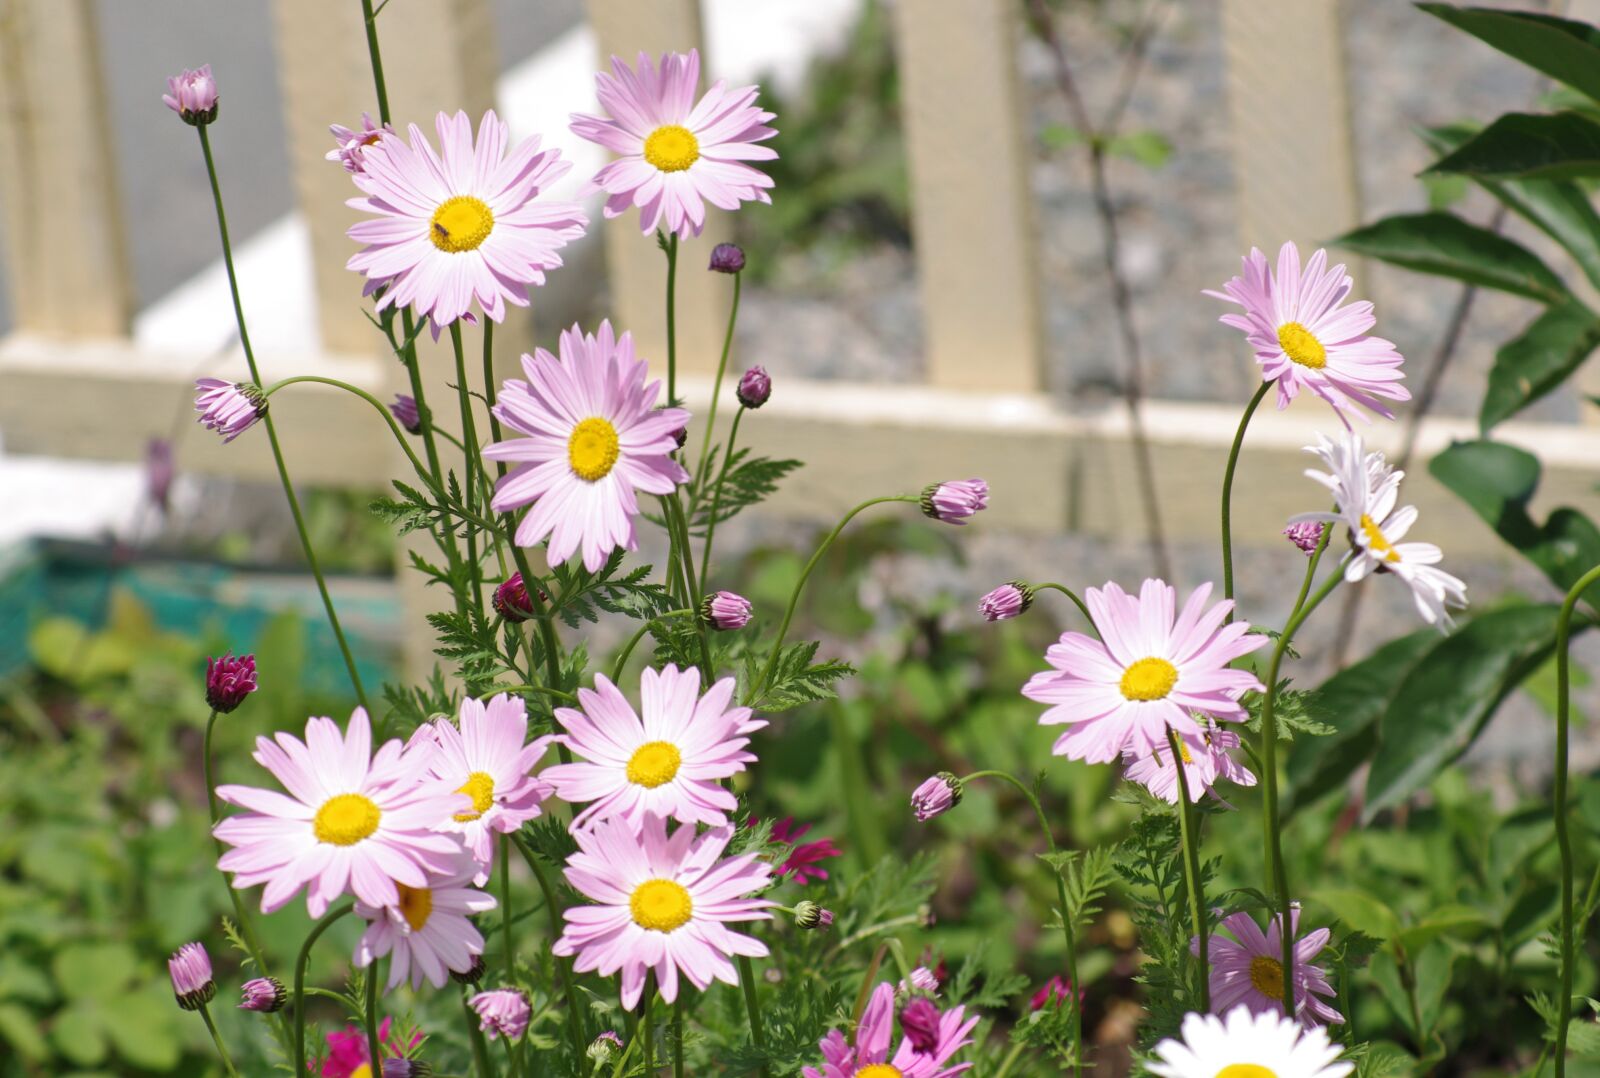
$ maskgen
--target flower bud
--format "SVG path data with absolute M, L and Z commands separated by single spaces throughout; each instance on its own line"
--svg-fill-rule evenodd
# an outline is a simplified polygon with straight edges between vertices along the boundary
M 179 1006 L 185 1010 L 197 1010 L 214 998 L 216 987 L 213 977 L 210 959 L 203 945 L 197 942 L 183 944 L 169 959 L 168 966 L 174 993 Z
M 420 1060 L 400 1058 L 388 1058 L 382 1061 L 381 1072 L 381 1078 L 430 1078 L 435 1073 L 430 1065 Z
M 736 398 L 743 407 L 750 409 L 758 409 L 767 402 L 771 393 L 771 379 L 763 367 L 757 365 L 746 370 L 739 380 L 736 391 Z
M 729 243 L 716 244 L 712 251 L 709 266 L 711 271 L 729 274 L 737 274 L 745 268 L 745 254 L 739 246 Z
M 612 1030 L 607 1030 L 598 1035 L 586 1050 L 586 1055 L 594 1064 L 597 1069 L 612 1064 L 626 1046 L 619 1034 Z
M 979 603 L 979 611 L 986 620 L 992 622 L 1015 618 L 1028 610 L 1034 599 L 1034 589 L 1027 583 L 1020 581 L 1012 581 L 996 588 L 982 597 Z
M 196 70 L 185 69 L 181 74 L 167 78 L 168 93 L 163 96 L 162 101 L 187 123 L 193 126 L 207 125 L 216 119 L 218 112 L 218 91 L 209 63 Z
M 257 690 L 257 680 L 255 659 L 253 655 L 235 656 L 230 651 L 220 658 L 208 657 L 205 691 L 205 698 L 209 707 L 220 714 L 228 714 L 235 710 L 248 695 Z
M 505 988 L 480 993 L 472 997 L 470 1005 L 480 1019 L 480 1029 L 492 1039 L 503 1035 L 509 1042 L 519 1039 L 526 1030 L 531 1016 L 531 1007 L 525 994 L 516 989 Z
M 922 511 L 928 516 L 950 524 L 961 525 L 969 517 L 988 507 L 989 489 L 987 484 L 982 478 L 962 481 L 948 481 L 931 485 L 923 491 L 921 502 Z
M 237 1009 L 267 1013 L 273 1013 L 283 1009 L 287 1000 L 287 990 L 280 980 L 270 977 L 262 977 L 246 981 L 241 987 L 242 1000 Z
M 964 790 L 959 779 L 950 772 L 944 771 L 930 777 L 917 787 L 910 798 L 915 818 L 922 823 L 950 810 L 960 803 Z
M 364 154 L 367 149 L 380 141 L 385 133 L 393 134 L 393 127 L 389 124 L 377 125 L 368 113 L 362 113 L 362 129 L 356 130 L 337 124 L 330 125 L 330 130 L 336 142 L 336 148 L 324 155 L 326 160 L 339 162 L 348 173 L 355 174 L 365 174 Z
M 419 408 L 415 399 L 408 395 L 397 393 L 395 399 L 388 407 L 394 417 L 406 431 L 412 434 L 421 434 L 422 428 Z
M 1081 989 L 1074 993 L 1069 982 L 1059 975 L 1054 975 L 1031 997 L 1030 1006 L 1031 1011 L 1038 1011 L 1048 1005 L 1058 1005 L 1075 995 L 1081 1004 L 1083 993 Z
M 826 929 L 832 925 L 834 916 L 832 912 L 812 901 L 803 900 L 794 907 L 795 924 L 798 928 L 805 930 Z
M 1298 548 L 1308 556 L 1313 553 L 1320 542 L 1326 525 L 1317 521 L 1303 521 L 1291 524 L 1283 530 L 1283 534 Z
M 933 1053 L 938 1046 L 941 1020 L 942 1016 L 938 1006 L 925 996 L 917 996 L 908 1001 L 900 1011 L 901 1028 L 914 1051 L 925 1055 Z
M 268 401 L 259 387 L 249 383 L 235 383 L 213 378 L 201 378 L 196 381 L 196 400 L 195 409 L 199 414 L 199 420 L 206 428 L 224 436 L 224 443 L 230 442 L 256 423 L 268 411 Z
M 506 621 L 516 623 L 525 621 L 534 616 L 532 602 L 521 573 L 517 572 L 497 587 L 492 598 L 493 609 Z M 541 602 L 548 601 L 548 594 L 540 588 L 539 595 Z
M 753 607 L 749 600 L 731 591 L 720 590 L 707 595 L 702 601 L 700 612 L 705 623 L 714 630 L 725 631 L 743 629 L 751 619 Z
M 472 956 L 472 963 L 466 971 L 449 970 L 449 974 L 452 980 L 459 984 L 476 986 L 482 979 L 486 970 L 486 966 L 481 954 Z

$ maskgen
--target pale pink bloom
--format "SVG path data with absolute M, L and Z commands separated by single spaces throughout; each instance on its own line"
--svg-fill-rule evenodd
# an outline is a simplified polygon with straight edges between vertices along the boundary
M 418 728 L 413 740 L 431 740 L 437 751 L 431 753 L 428 775 L 439 784 L 471 799 L 469 809 L 451 814 L 436 824 L 436 829 L 457 833 L 479 866 L 474 880 L 480 886 L 486 881 L 493 864 L 495 834 L 510 834 L 542 814 L 541 803 L 553 793 L 551 785 L 531 773 L 554 739 L 547 735 L 526 744 L 528 721 L 523 699 L 502 692 L 486 702 L 465 697 L 460 705 L 458 725 L 443 716 Z
M 242 1002 L 237 1005 L 237 1009 L 265 1013 L 274 1013 L 283 1009 L 288 1000 L 288 990 L 282 982 L 273 977 L 259 977 L 248 980 L 241 985 Z
M 730 956 L 763 957 L 769 952 L 759 940 L 730 931 L 728 923 L 770 919 L 770 901 L 746 897 L 769 886 L 771 870 L 754 852 L 720 860 L 734 830 L 725 825 L 697 835 L 693 824 L 682 825 L 669 837 L 665 818 L 647 813 L 637 826 L 625 819 L 614 819 L 571 831 L 579 849 L 567 859 L 566 880 L 596 904 L 567 907 L 565 932 L 552 949 L 557 956 L 576 956 L 574 970 L 608 977 L 621 970 L 621 1002 L 627 1010 L 637 1006 L 647 974 L 653 968 L 660 996 L 669 1003 L 677 998 L 680 971 L 695 987 L 703 990 L 715 979 L 734 986 L 739 982 Z
M 223 819 L 213 830 L 216 837 L 235 848 L 222 855 L 218 868 L 234 874 L 233 886 L 241 890 L 263 883 L 262 910 L 267 914 L 279 909 L 305 886 L 309 915 L 320 918 L 332 901 L 348 891 L 370 906 L 385 907 L 399 903 L 397 884 L 425 888 L 429 875 L 450 872 L 461 850 L 460 838 L 432 831 L 440 818 L 469 807 L 470 801 L 441 784 L 423 781 L 433 746 L 404 748 L 399 740 L 389 740 L 372 757 L 370 728 L 365 709 L 356 708 L 343 735 L 331 718 L 309 718 L 304 742 L 285 732 L 257 739 L 254 759 L 281 782 L 290 795 L 253 787 L 223 784 L 215 791 L 220 800 L 252 811 Z
M 1208 720 L 1200 737 L 1180 736 L 1181 757 L 1190 800 L 1197 802 L 1221 779 L 1243 786 L 1254 786 L 1257 777 L 1230 755 L 1229 750 L 1240 745 L 1239 735 Z M 1172 763 L 1170 747 L 1164 743 L 1151 752 L 1139 752 L 1129 749 L 1123 752 L 1126 778 L 1144 786 L 1155 796 L 1175 805 L 1179 798 L 1178 772 Z
M 1264 934 L 1249 912 L 1238 912 L 1222 919 L 1219 926 L 1234 938 L 1213 933 L 1209 947 L 1211 1005 L 1214 1013 L 1226 1013 L 1237 1005 L 1248 1006 L 1253 1013 L 1281 1013 L 1284 976 L 1282 965 L 1281 915 L 1275 916 Z M 1337 996 L 1323 969 L 1309 963 L 1327 944 L 1331 935 L 1327 928 L 1320 928 L 1294 943 L 1294 995 L 1297 1020 L 1307 1027 L 1344 1022 L 1344 1017 L 1317 996 Z M 1298 933 L 1299 905 L 1291 908 L 1291 933 Z M 1198 955 L 1198 938 L 1191 938 L 1191 951 Z
M 395 134 L 391 124 L 377 125 L 368 113 L 362 113 L 362 128 L 354 129 L 338 124 L 330 125 L 330 130 L 336 142 L 336 147 L 325 155 L 326 160 L 339 162 L 347 172 L 354 174 L 363 172 L 365 151 L 379 142 L 385 134 Z
M 1308 556 L 1313 554 L 1322 537 L 1326 524 L 1310 521 L 1301 521 L 1291 524 L 1283 530 L 1283 534 L 1294 545 Z
M 491 505 L 499 513 L 531 505 L 514 534 L 518 546 L 532 546 L 548 536 L 547 560 L 553 568 L 581 552 L 586 570 L 597 572 L 614 549 L 637 549 L 634 519 L 639 512 L 637 492 L 665 496 L 690 477 L 672 457 L 675 431 L 688 423 L 690 413 L 678 408 L 653 408 L 661 383 L 646 381 L 647 363 L 636 358 L 630 333 L 617 338 L 608 320 L 601 323 L 597 335 L 584 335 L 576 324 L 560 335 L 559 359 L 543 349 L 521 358 L 527 381 L 505 381 L 494 412 L 504 425 L 521 436 L 488 445 L 482 455 L 489 460 L 516 462 L 516 467 L 497 482 Z
M 965 1018 L 964 1008 L 959 1006 L 941 1013 L 931 1051 L 921 1051 L 909 1036 L 904 1037 L 891 1055 L 895 1008 L 895 990 L 889 983 L 880 983 L 874 990 L 850 1043 L 839 1029 L 831 1030 L 819 1043 L 825 1061 L 821 1069 L 808 1066 L 802 1069 L 805 1078 L 946 1078 L 971 1069 L 970 1061 L 947 1066 L 950 1057 L 971 1043 L 971 1033 L 980 1018 Z
M 580 709 L 557 708 L 554 715 L 567 732 L 556 737 L 581 760 L 548 768 L 540 776 L 555 787 L 557 797 L 572 804 L 591 804 L 572 821 L 577 828 L 589 821 L 621 817 L 637 825 L 648 813 L 686 823 L 724 824 L 737 799 L 719 783 L 757 759 L 745 749 L 751 733 L 768 725 L 745 707 L 732 706 L 735 679 L 722 678 L 700 696 L 700 671 L 668 665 L 659 671 L 647 668 L 641 673 L 640 718 L 619 689 L 602 674 L 595 678 L 596 689 L 578 689 Z
M 700 70 L 699 52 L 662 54 L 658 69 L 647 53 L 638 53 L 637 70 L 630 69 L 620 57 L 611 57 L 612 74 L 596 73 L 597 95 L 608 116 L 572 115 L 572 132 L 619 155 L 596 174 L 590 185 L 608 193 L 604 214 L 611 219 L 639 206 L 642 233 L 651 234 L 660 225 L 684 238 L 702 233 L 706 201 L 723 210 L 736 210 L 742 201 L 770 202 L 771 178 L 744 162 L 776 159 L 777 152 L 759 144 L 778 133 L 767 124 L 774 116 L 756 106 L 757 86 L 729 90 L 721 79 L 696 101 Z
M 268 411 L 268 401 L 257 386 L 247 383 L 235 383 L 213 378 L 201 378 L 196 381 L 196 410 L 199 422 L 208 429 L 223 435 L 224 443 L 230 442 L 256 423 Z
M 478 868 L 469 856 L 461 854 L 452 872 L 430 876 L 421 888 L 397 884 L 397 902 L 382 908 L 357 900 L 355 911 L 370 923 L 355 947 L 353 959 L 356 968 L 367 968 L 384 955 L 390 956 L 388 988 L 394 989 L 409 978 L 412 989 L 419 989 L 424 980 L 437 989 L 444 986 L 451 972 L 466 973 L 485 948 L 483 937 L 469 917 L 496 908 L 495 897 L 467 885 Z
M 181 74 L 167 78 L 168 92 L 162 98 L 164 104 L 190 124 L 207 123 L 215 119 L 218 102 L 218 89 L 209 64 L 195 70 L 184 69 Z
M 919 965 L 911 970 L 905 979 L 899 982 L 896 987 L 897 995 L 904 996 L 916 991 L 926 992 L 937 994 L 941 984 L 939 976 L 932 970 L 924 966 Z
M 210 958 L 203 945 L 197 941 L 183 944 L 169 959 L 168 966 L 174 994 L 180 1006 L 186 1010 L 196 1010 L 215 996 L 215 986 Z
M 962 782 L 950 772 L 940 772 L 925 780 L 913 791 L 910 800 L 914 816 L 919 822 L 925 822 L 952 809 L 960 803 L 964 792 Z
M 985 480 L 975 478 L 969 480 L 948 481 L 928 486 L 922 493 L 921 506 L 924 513 L 930 517 L 958 526 L 965 524 L 966 519 L 987 508 L 989 495 L 989 489 Z
M 1266 636 L 1250 634 L 1247 622 L 1222 623 L 1234 604 L 1227 600 L 1205 609 L 1212 588 L 1208 582 L 1195 589 L 1182 611 L 1176 613 L 1176 590 L 1158 579 L 1146 579 L 1137 598 L 1112 583 L 1086 592 L 1085 599 L 1100 639 L 1068 631 L 1045 654 L 1055 671 L 1035 674 L 1021 692 L 1029 699 L 1052 706 L 1038 720 L 1044 725 L 1067 724 L 1070 728 L 1054 742 L 1053 753 L 1094 763 L 1110 762 L 1126 749 L 1145 754 L 1165 745 L 1167 727 L 1197 738 L 1202 732 L 1190 711 L 1202 712 L 1224 721 L 1244 721 L 1247 715 L 1238 698 L 1246 691 L 1264 689 L 1252 673 L 1228 668 L 1232 661 L 1268 643 Z
M 367 197 L 348 200 L 351 207 L 376 216 L 352 225 L 348 236 L 366 245 L 346 266 L 383 286 L 377 307 L 409 306 L 428 318 L 435 330 L 466 316 L 474 299 L 489 319 L 502 321 L 506 302 L 527 307 L 526 286 L 544 284 L 546 270 L 562 265 L 558 250 L 582 234 L 588 220 L 575 203 L 540 200 L 538 196 L 570 168 L 555 149 L 541 151 L 536 136 L 505 152 L 509 129 L 492 110 L 484 114 L 474 143 L 471 122 L 464 112 L 437 114 L 436 126 L 442 152 L 436 153 L 416 124 L 409 126 L 410 143 L 389 133 L 362 150 L 361 169 L 350 176 Z
M 706 596 L 702 603 L 701 614 L 708 626 L 715 630 L 722 631 L 738 630 L 746 626 L 751 619 L 753 607 L 749 600 L 731 591 L 719 590 Z
M 1354 1063 L 1338 1061 L 1341 1051 L 1322 1028 L 1306 1029 L 1280 1014 L 1266 1013 L 1254 1014 L 1243 1004 L 1227 1012 L 1225 1017 L 1192 1013 L 1185 1016 L 1181 1028 L 1182 1040 L 1168 1038 L 1155 1045 L 1156 1060 L 1146 1064 L 1150 1072 L 1162 1078 L 1214 1078 L 1225 1075 L 1271 1075 L 1277 1078 L 1346 1078 L 1354 1069 Z
M 513 1041 L 520 1039 L 527 1028 L 531 1017 L 531 1007 L 525 994 L 519 990 L 507 988 L 481 992 L 471 998 L 470 1005 L 480 1020 L 480 1028 L 491 1040 L 501 1037 Z
M 1365 300 L 1341 306 L 1353 287 L 1343 264 L 1328 269 L 1326 251 L 1318 249 L 1302 270 L 1298 249 L 1291 242 L 1281 247 L 1275 276 L 1264 254 L 1254 247 L 1243 261 L 1243 274 L 1230 279 L 1221 292 L 1206 290 L 1205 294 L 1241 305 L 1244 312 L 1223 315 L 1219 321 L 1244 332 L 1267 381 L 1276 380 L 1278 407 L 1282 410 L 1304 388 L 1327 401 L 1348 427 L 1350 415 L 1366 418 L 1354 405 L 1360 405 L 1386 418 L 1394 417 L 1379 398 L 1400 401 L 1411 399 L 1409 391 L 1401 385 L 1403 358 L 1390 340 L 1365 335 L 1375 323 L 1372 304 Z
M 986 620 L 991 622 L 1015 618 L 1028 610 L 1034 598 L 1032 589 L 1023 582 L 1010 582 L 999 586 L 982 597 L 979 603 L 979 611 Z

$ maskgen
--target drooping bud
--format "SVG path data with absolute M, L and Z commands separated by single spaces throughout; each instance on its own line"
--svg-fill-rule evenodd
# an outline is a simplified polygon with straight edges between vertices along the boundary
M 740 273 L 745 267 L 745 254 L 739 246 L 731 243 L 720 243 L 713 248 L 710 259 L 709 267 L 711 271 L 729 274 Z
M 246 981 L 241 987 L 242 1000 L 237 1009 L 266 1013 L 275 1013 L 285 1006 L 288 996 L 286 987 L 278 979 L 270 977 L 262 977 Z
M 720 631 L 730 631 L 744 628 L 751 619 L 753 607 L 749 600 L 731 591 L 720 590 L 707 595 L 702 601 L 700 612 L 702 618 L 710 628 Z
M 257 685 L 256 665 L 254 655 L 235 656 L 229 651 L 219 658 L 215 657 L 208 658 L 205 691 L 205 698 L 208 706 L 220 714 L 228 714 L 235 710 L 248 695 L 256 691 Z
M 1012 581 L 997 587 L 982 597 L 979 603 L 979 611 L 986 620 L 992 622 L 1015 618 L 1028 610 L 1033 601 L 1035 592 L 1032 586 L 1022 581 Z
M 251 383 L 235 383 L 213 378 L 201 378 L 196 381 L 196 411 L 199 415 L 198 421 L 208 429 L 224 436 L 224 443 L 230 442 L 256 423 L 268 411 L 268 401 L 259 387 Z
M 910 798 L 915 818 L 920 822 L 924 822 L 948 811 L 960 803 L 964 790 L 959 779 L 950 772 L 944 771 L 929 778 L 917 787 Z
M 479 993 L 470 999 L 470 1005 L 480 1019 L 480 1029 L 492 1039 L 502 1036 L 511 1041 L 519 1039 L 526 1030 L 531 1016 L 531 1007 L 525 994 L 517 989 L 504 988 Z
M 829 910 L 812 901 L 802 899 L 794 908 L 794 917 L 796 926 L 803 930 L 826 929 L 832 925 L 835 915 Z
M 419 408 L 415 399 L 408 395 L 397 393 L 394 401 L 388 406 L 390 411 L 396 420 L 408 432 L 415 435 L 421 433 L 422 427 Z
M 987 508 L 989 491 L 986 481 L 977 478 L 969 480 L 947 481 L 929 486 L 922 492 L 921 507 L 926 516 L 948 523 L 958 525 L 964 524 L 966 519 Z
M 197 1010 L 214 998 L 216 987 L 213 979 L 211 962 L 204 946 L 197 941 L 183 944 L 169 959 L 168 966 L 174 993 L 179 1006 L 185 1010 Z
M 195 70 L 185 69 L 182 73 L 167 79 L 168 93 L 162 96 L 163 102 L 187 123 L 193 126 L 204 126 L 214 121 L 218 114 L 218 89 L 209 64 Z
M 475 986 L 481 981 L 486 970 L 486 966 L 481 954 L 471 956 L 473 961 L 467 970 L 461 972 L 450 970 L 449 975 L 456 983 Z
M 938 1046 L 940 1026 L 942 1016 L 938 1006 L 925 996 L 917 996 L 908 1001 L 899 1013 L 901 1027 L 915 1052 L 923 1054 L 933 1053 Z
M 736 397 L 740 404 L 748 409 L 757 409 L 764 405 L 770 397 L 772 386 L 770 377 L 762 366 L 757 365 L 746 370 L 739 380 L 736 391 Z
M 1303 521 L 1291 524 L 1283 530 L 1283 534 L 1298 548 L 1308 556 L 1313 553 L 1320 542 L 1326 525 L 1318 521 Z

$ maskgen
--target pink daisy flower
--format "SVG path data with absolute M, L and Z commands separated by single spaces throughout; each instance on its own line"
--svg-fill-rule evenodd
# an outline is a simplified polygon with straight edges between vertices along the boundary
M 1101 640 L 1068 631 L 1045 654 L 1056 671 L 1035 674 L 1021 692 L 1029 699 L 1052 705 L 1038 720 L 1044 725 L 1065 724 L 1071 727 L 1054 742 L 1053 753 L 1094 763 L 1110 762 L 1126 749 L 1144 755 L 1165 746 L 1168 727 L 1197 740 L 1203 731 L 1190 713 L 1197 710 L 1224 721 L 1243 721 L 1247 714 L 1237 700 L 1244 691 L 1264 689 L 1252 673 L 1228 668 L 1231 661 L 1268 643 L 1266 636 L 1248 634 L 1247 622 L 1222 623 L 1233 603 L 1225 600 L 1205 609 L 1212 585 L 1198 586 L 1180 613 L 1175 614 L 1176 590 L 1158 579 L 1146 579 L 1137 599 L 1110 582 L 1102 589 L 1088 589 L 1085 598 Z
M 290 795 L 247 786 L 222 785 L 215 791 L 220 800 L 252 811 L 224 819 L 213 829 L 216 837 L 234 847 L 219 859 L 219 869 L 234 872 L 233 887 L 243 889 L 265 883 L 261 911 L 271 914 L 305 887 L 309 915 L 320 918 L 334 899 L 349 891 L 368 906 L 385 907 L 399 904 L 398 884 L 425 888 L 429 875 L 450 872 L 461 849 L 460 839 L 431 830 L 440 818 L 469 807 L 465 798 L 442 785 L 422 781 L 432 746 L 408 749 L 392 739 L 370 757 L 370 727 L 365 710 L 356 708 L 343 735 L 331 718 L 309 718 L 304 742 L 287 733 L 257 739 L 254 759 L 276 777 Z
M 887 983 L 880 983 L 874 990 L 855 1032 L 853 1045 L 838 1028 L 830 1031 L 819 1044 L 825 1061 L 820 1069 L 808 1066 L 803 1069 L 804 1078 L 948 1078 L 972 1068 L 970 1061 L 946 1067 L 949 1058 L 971 1042 L 971 1032 L 980 1019 L 976 1016 L 966 1019 L 963 1006 L 942 1012 L 931 1052 L 919 1052 L 909 1037 L 903 1037 L 892 1057 L 889 1050 L 893 1036 L 895 988 Z
M 337 146 L 325 154 L 325 159 L 340 163 L 347 172 L 354 174 L 364 172 L 364 156 L 367 149 L 379 143 L 385 134 L 395 134 L 391 124 L 376 124 L 368 113 L 362 113 L 362 128 L 354 129 L 338 124 L 329 125 Z
M 583 760 L 547 768 L 540 777 L 554 785 L 557 797 L 572 804 L 592 803 L 572 821 L 576 828 L 591 820 L 623 817 L 636 825 L 647 813 L 691 824 L 723 825 L 737 799 L 718 781 L 745 769 L 757 757 L 744 750 L 750 733 L 768 725 L 745 707 L 730 707 L 736 685 L 732 678 L 721 679 L 700 696 L 700 671 L 668 665 L 659 672 L 648 668 L 641 673 L 641 717 L 612 682 L 598 674 L 595 690 L 578 689 L 580 709 L 558 708 L 554 714 L 567 732 L 555 738 Z
M 484 938 L 468 917 L 496 908 L 497 900 L 483 891 L 467 886 L 477 869 L 475 862 L 463 853 L 453 873 L 430 877 L 425 887 L 397 885 L 398 902 L 382 908 L 357 901 L 355 911 L 370 923 L 355 947 L 353 959 L 356 968 L 366 968 L 385 955 L 390 955 L 388 989 L 394 989 L 409 977 L 412 988 L 419 989 L 425 978 L 435 988 L 443 987 L 451 972 L 467 973 L 484 950 Z
M 1284 243 L 1279 253 L 1275 276 L 1264 254 L 1254 247 L 1243 261 L 1243 274 L 1230 279 L 1221 292 L 1206 289 L 1205 294 L 1241 305 L 1245 311 L 1223 315 L 1219 321 L 1244 332 L 1268 381 L 1276 381 L 1278 406 L 1281 410 L 1305 388 L 1328 402 L 1348 427 L 1350 415 L 1366 418 L 1354 405 L 1360 405 L 1388 419 L 1394 416 L 1378 398 L 1400 401 L 1411 399 L 1409 391 L 1401 385 L 1403 358 L 1391 341 L 1365 334 L 1375 323 L 1372 303 L 1364 300 L 1342 306 L 1353 285 L 1342 264 L 1327 269 L 1325 250 L 1317 250 L 1303 269 L 1294 243 Z
M 1219 926 L 1234 938 L 1213 933 L 1209 947 L 1211 1004 L 1214 1013 L 1225 1014 L 1239 1004 L 1246 1006 L 1255 1014 L 1282 1014 L 1284 975 L 1282 964 L 1281 916 L 1275 916 L 1265 934 L 1248 912 L 1239 912 L 1222 919 Z M 1330 931 L 1321 927 L 1294 943 L 1294 978 L 1295 1018 L 1308 1028 L 1330 1023 L 1341 1024 L 1345 1018 L 1317 996 L 1337 996 L 1323 969 L 1309 963 L 1329 942 Z M 1298 932 L 1299 909 L 1297 905 L 1291 909 L 1291 933 Z M 1198 938 L 1191 939 L 1191 951 L 1198 955 Z
M 416 124 L 409 126 L 410 142 L 383 132 L 376 143 L 363 147 L 352 180 L 367 196 L 350 200 L 349 206 L 375 216 L 351 226 L 348 236 L 366 245 L 346 266 L 385 286 L 377 307 L 411 306 L 437 329 L 467 315 L 472 300 L 494 321 L 504 320 L 505 302 L 527 307 L 526 286 L 544 284 L 544 271 L 562 265 L 558 250 L 582 234 L 588 220 L 575 203 L 538 201 L 539 194 L 570 168 L 555 149 L 540 151 L 537 136 L 504 153 L 509 130 L 492 110 L 483 115 L 475 144 L 468 115 L 439 113 L 436 122 L 442 153 L 436 153 Z
M 419 728 L 412 740 L 431 740 L 437 750 L 431 754 L 428 774 L 440 784 L 472 799 L 471 809 L 449 815 L 437 829 L 457 833 L 479 866 L 474 880 L 481 887 L 493 866 L 494 835 L 515 832 L 525 823 L 542 815 L 541 803 L 553 793 L 550 784 L 530 774 L 554 739 L 547 735 L 524 745 L 529 725 L 522 699 L 501 693 L 486 702 L 469 698 L 460 703 L 458 725 L 443 716 Z
M 1181 759 L 1190 800 L 1197 802 L 1221 779 L 1243 786 L 1255 786 L 1257 777 L 1230 755 L 1229 750 L 1240 745 L 1239 735 L 1208 720 L 1200 738 L 1180 737 Z M 1148 753 L 1126 749 L 1123 753 L 1126 779 L 1144 785 L 1154 796 L 1175 804 L 1180 797 L 1177 770 L 1172 763 L 1170 747 L 1164 744 Z
M 614 548 L 636 549 L 637 491 L 664 496 L 690 476 L 671 456 L 677 447 L 674 433 L 689 422 L 689 412 L 678 408 L 654 409 L 660 382 L 645 383 L 647 363 L 636 358 L 630 333 L 617 338 L 608 320 L 601 323 L 597 335 L 584 335 L 576 324 L 560 336 L 559 359 L 542 349 L 521 358 L 528 381 L 507 380 L 493 411 L 506 426 L 524 436 L 488 445 L 482 455 L 489 460 L 516 462 L 516 467 L 497 482 L 491 505 L 497 513 L 532 505 L 519 524 L 514 540 L 521 546 L 532 546 L 548 536 L 547 559 L 552 568 L 581 552 L 586 570 L 599 571 Z
M 669 837 L 665 818 L 647 813 L 638 827 L 624 819 L 611 819 L 590 829 L 575 828 L 571 833 L 580 848 L 567 859 L 566 879 L 580 892 L 596 904 L 565 909 L 566 929 L 552 949 L 557 956 L 576 956 L 576 972 L 596 970 L 606 978 L 621 970 L 621 1001 L 630 1010 L 639 1002 L 647 972 L 653 968 L 661 997 L 670 1003 L 676 999 L 680 971 L 696 988 L 705 989 L 713 979 L 735 986 L 739 982 L 730 956 L 764 957 L 769 951 L 759 940 L 729 931 L 728 923 L 770 919 L 770 901 L 745 897 L 768 886 L 772 869 L 751 853 L 719 860 L 733 833 L 727 825 L 696 835 L 693 825 L 681 826 Z
M 774 117 L 754 104 L 760 88 L 751 86 L 730 90 L 721 79 L 696 102 L 700 65 L 697 49 L 686 54 L 665 53 L 658 70 L 647 53 L 639 52 L 636 72 L 616 56 L 611 57 L 612 74 L 596 73 L 597 95 L 608 116 L 572 115 L 572 133 L 605 147 L 619 156 L 595 174 L 590 185 L 609 194 L 603 213 L 611 219 L 639 206 L 642 233 L 651 234 L 663 221 L 666 230 L 685 238 L 702 233 L 706 201 L 723 210 L 736 210 L 741 201 L 770 202 L 771 177 L 744 162 L 776 159 L 777 152 L 759 144 L 778 133 L 766 124 Z
M 775 875 L 779 878 L 791 875 L 796 883 L 804 885 L 811 879 L 823 880 L 828 878 L 828 871 L 819 865 L 824 859 L 841 856 L 842 852 L 829 837 L 803 844 L 799 841 L 813 826 L 808 823 L 795 826 L 794 817 L 786 817 L 774 823 L 770 834 L 775 842 L 789 844 L 792 848 L 787 858 L 776 868 Z
M 370 1066 L 367 1037 L 364 1029 L 354 1025 L 325 1034 L 328 1051 L 321 1070 L 322 1078 L 378 1078 Z M 386 1016 L 379 1024 L 380 1049 L 386 1058 L 401 1058 L 408 1047 L 414 1047 L 422 1041 L 421 1032 L 413 1034 L 409 1046 L 401 1043 L 398 1034 L 392 1031 L 392 1019 Z

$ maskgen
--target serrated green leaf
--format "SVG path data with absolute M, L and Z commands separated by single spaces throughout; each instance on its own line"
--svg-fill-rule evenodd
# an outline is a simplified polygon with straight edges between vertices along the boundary
M 1526 247 L 1447 212 L 1391 216 L 1346 234 L 1333 242 L 1346 249 L 1418 272 L 1448 277 L 1549 303 L 1565 303 L 1572 297 L 1558 276 Z

